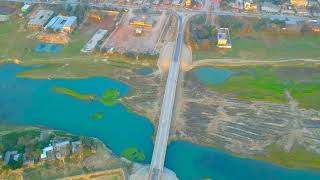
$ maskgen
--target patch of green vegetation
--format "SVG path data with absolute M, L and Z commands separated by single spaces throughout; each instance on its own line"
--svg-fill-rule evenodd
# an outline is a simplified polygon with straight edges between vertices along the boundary
M 320 37 L 313 35 L 290 36 L 284 35 L 271 35 L 260 33 L 255 33 L 247 34 L 235 32 L 231 32 L 231 41 L 233 45 L 231 49 L 220 49 L 216 47 L 208 49 L 193 49 L 193 59 L 196 60 L 208 59 L 223 58 L 236 58 L 247 59 L 268 60 L 291 59 L 316 59 L 320 58 L 320 51 L 317 50 L 320 42 Z
M 76 98 L 82 100 L 94 100 L 96 99 L 96 95 L 92 94 L 82 94 L 75 91 L 67 88 L 57 87 L 53 87 L 52 90 L 62 94 L 68 95 Z
M 35 129 L 36 130 L 29 130 L 17 131 L 11 132 L 2 136 L 1 137 L 0 145 L 1 143 L 0 150 L 1 151 L 12 150 L 16 150 L 20 152 L 24 151 L 24 144 L 27 144 L 29 140 L 39 136 L 40 135 L 40 131 Z M 17 142 L 19 141 L 20 143 Z
M 273 73 L 273 69 L 257 68 L 256 67 L 255 71 L 249 72 L 251 71 L 236 73 L 223 83 L 216 85 L 209 85 L 209 88 L 221 92 L 234 95 L 241 99 L 256 100 L 276 102 L 287 102 L 284 94 L 285 90 L 285 86 Z
M 311 108 L 316 110 L 320 110 L 320 79 L 319 81 L 320 70 L 316 68 L 290 67 L 260 67 L 253 68 L 235 68 L 230 70 L 235 72 L 230 78 L 221 84 L 213 85 L 208 85 L 210 89 L 223 93 L 232 95 L 240 99 L 253 100 L 272 102 L 279 102 L 281 103 L 289 101 L 285 94 L 286 90 L 290 93 L 294 100 L 298 102 L 300 107 L 307 108 Z M 314 71 L 312 76 L 312 73 L 308 73 L 308 71 Z
M 105 105 L 108 106 L 112 106 L 118 103 L 118 98 L 120 94 L 120 92 L 116 89 L 107 89 L 104 93 L 100 99 L 100 102 Z
M 282 149 L 282 148 L 275 144 L 270 146 L 267 149 L 267 155 L 263 156 L 254 156 L 255 159 L 268 161 L 274 163 L 282 165 L 289 168 L 318 169 L 320 169 L 320 155 L 316 153 L 306 150 L 303 146 L 299 145 L 294 145 L 291 150 L 291 151 L 287 152 Z
M 21 59 L 24 55 L 25 54 L 27 53 L 31 50 L 28 48 L 35 46 L 35 41 L 29 38 L 26 37 L 32 33 L 22 30 L 21 29 L 25 24 L 27 20 L 28 19 L 21 19 L 11 18 L 10 20 L 4 23 L 0 23 L 0 58 L 1 56 L 0 61 L 3 57 L 3 59 L 16 58 Z
M 309 83 L 301 83 L 299 84 L 295 84 L 291 85 L 289 90 L 293 98 L 298 101 L 300 106 L 306 108 L 312 108 L 318 110 L 320 110 L 320 83 L 315 84 Z
M 134 147 L 130 147 L 132 148 L 129 148 L 123 151 L 121 155 L 123 157 L 124 157 L 129 160 L 134 161 L 143 161 L 145 160 L 145 156 L 144 153 L 140 151 L 136 148 Z
M 104 115 L 104 113 L 102 112 L 97 112 L 90 117 L 92 120 L 99 120 L 103 119 Z

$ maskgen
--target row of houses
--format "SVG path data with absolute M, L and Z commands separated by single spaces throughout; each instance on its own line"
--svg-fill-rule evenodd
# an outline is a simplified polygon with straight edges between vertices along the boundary
M 47 160 L 64 159 L 64 158 L 69 156 L 73 153 L 75 153 L 79 151 L 81 144 L 81 142 L 79 141 L 71 142 L 67 140 L 68 141 L 54 142 L 51 146 L 51 144 L 43 149 L 40 158 L 43 161 Z
M 64 159 L 64 158 L 69 156 L 74 153 L 81 151 L 81 141 L 77 141 L 71 142 L 67 140 L 66 141 L 62 141 L 54 142 L 51 146 L 51 144 L 48 146 L 42 149 L 42 152 L 39 159 L 28 158 L 25 153 L 20 153 L 17 151 L 9 151 L 5 152 L 4 159 L 3 157 L 4 165 L 8 165 L 11 161 L 13 161 L 17 162 L 21 160 L 24 165 L 31 164 L 32 164 L 36 161 L 40 160 L 41 161 L 48 161 L 58 159 Z
M 266 1 L 265 1 L 261 4 L 259 4 L 257 0 L 235 0 L 234 2 L 230 4 L 233 9 L 236 10 L 243 10 L 249 12 L 256 12 L 261 6 L 261 10 L 262 12 L 273 13 L 294 14 L 296 14 L 306 16 L 312 15 L 310 14 L 312 13 L 308 10 L 312 7 L 314 12 L 314 7 L 318 7 L 320 14 L 320 8 L 319 10 L 320 5 L 318 0 L 291 0 L 280 5 L 273 4 L 272 2 Z
M 32 16 L 30 18 L 29 22 L 27 23 L 27 27 L 34 30 L 44 30 L 58 32 L 63 32 L 70 33 L 76 28 L 77 24 L 77 17 L 73 16 L 61 16 L 63 15 L 54 16 L 54 12 L 50 10 L 39 10 Z

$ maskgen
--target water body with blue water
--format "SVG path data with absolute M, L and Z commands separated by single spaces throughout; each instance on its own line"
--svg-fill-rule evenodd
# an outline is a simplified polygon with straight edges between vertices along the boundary
M 149 75 L 153 73 L 153 70 L 150 68 L 141 68 L 136 71 L 138 75 L 148 76 Z
M 37 80 L 21 78 L 16 78 L 17 74 L 29 68 L 15 65 L 0 65 L 0 123 L 4 124 L 35 125 L 40 125 L 69 132 L 76 134 L 96 137 L 103 141 L 116 155 L 121 155 L 122 151 L 130 147 L 135 147 L 144 152 L 146 156 L 144 163 L 149 163 L 151 159 L 153 145 L 152 138 L 154 131 L 152 124 L 146 118 L 130 112 L 121 103 L 111 107 L 103 105 L 97 101 L 81 101 L 72 97 L 54 92 L 51 88 L 56 86 L 69 88 L 80 93 L 96 94 L 101 96 L 106 88 L 114 88 L 118 90 L 122 97 L 130 91 L 130 87 L 120 82 L 107 78 L 96 77 L 77 80 L 65 80 L 61 79 L 51 80 Z M 168 147 L 166 162 L 166 166 L 176 172 L 177 176 L 182 180 L 199 180 L 205 178 L 209 178 L 221 180 L 240 180 L 244 179 L 261 180 L 315 180 L 320 179 L 320 172 L 309 171 L 305 170 L 292 170 L 284 168 L 267 163 L 250 159 L 243 159 L 217 149 L 196 145 L 188 142 L 180 141 L 173 141 Z M 94 121 L 90 117 L 97 112 L 103 112 L 104 116 L 100 121 Z
M 195 77 L 206 84 L 214 84 L 214 85 L 222 83 L 228 79 L 233 74 L 232 71 L 230 71 L 225 69 L 209 67 L 199 67 L 195 69 L 194 72 Z

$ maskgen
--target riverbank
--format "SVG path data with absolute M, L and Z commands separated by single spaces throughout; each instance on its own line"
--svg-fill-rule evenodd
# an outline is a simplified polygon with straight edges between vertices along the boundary
M 38 67 L 31 69 L 26 67 L 11 65 L 4 65 L 2 69 L 0 78 L 5 86 L 1 86 L 0 89 L 4 96 L 2 96 L 2 103 L 9 105 L 4 109 L 0 109 L 0 116 L 6 117 L 4 122 L 42 125 L 63 130 L 77 134 L 96 137 L 102 140 L 116 155 L 120 156 L 127 148 L 136 147 L 136 151 L 130 151 L 133 158 L 142 157 L 140 152 L 144 153 L 145 159 L 142 163 L 149 163 L 152 155 L 152 137 L 154 130 L 150 122 L 145 118 L 130 112 L 119 103 L 110 107 L 97 102 L 82 101 L 75 98 L 69 98 L 63 95 L 47 90 L 55 86 L 71 88 L 79 92 L 92 93 L 102 95 L 107 88 L 115 88 L 119 90 L 121 96 L 126 96 L 129 92 L 133 92 L 130 87 L 117 81 L 107 78 L 87 78 L 81 79 L 75 78 L 68 80 L 51 78 L 50 80 L 38 78 L 39 80 L 24 78 L 16 78 L 16 75 L 28 71 L 34 75 L 46 74 L 41 68 L 48 68 L 45 66 Z M 219 168 L 206 163 L 185 173 L 178 170 L 187 166 L 197 166 L 198 162 L 202 162 L 202 157 L 208 155 L 208 149 L 210 153 L 210 157 L 216 157 L 216 152 L 214 148 L 207 148 L 193 144 L 188 145 L 188 150 L 182 145 L 178 146 L 177 151 L 174 151 L 173 157 L 170 161 L 175 163 L 172 170 L 176 172 L 178 177 L 182 179 L 190 172 L 194 174 L 197 179 L 201 179 L 206 177 L 215 178 L 220 174 L 227 179 L 232 179 L 232 177 L 223 171 L 219 172 Z M 281 173 L 285 172 L 284 176 L 289 178 L 291 174 L 299 173 L 303 177 L 317 177 L 311 172 L 302 173 L 301 170 L 294 170 L 282 169 L 277 166 L 259 161 L 257 167 L 265 166 L 279 170 L 279 174 L 273 175 L 278 178 L 283 176 Z M 57 76 L 56 74 L 75 72 L 70 66 L 64 66 L 61 71 L 50 71 L 51 75 Z M 203 116 L 194 111 L 198 107 L 195 105 L 190 112 L 195 115 L 196 123 L 201 123 Z M 242 170 L 241 174 L 247 174 L 247 177 L 252 177 L 251 169 L 241 165 Z M 94 121 L 90 118 L 99 111 L 105 115 L 98 121 Z M 201 144 L 210 144 L 204 138 L 203 133 L 209 132 L 204 130 L 198 134 L 203 138 L 199 138 Z M 188 133 L 192 133 L 199 128 L 186 123 L 190 129 L 186 129 Z M 140 80 L 135 82 L 155 77 L 150 76 L 133 75 Z M 240 159 L 235 156 L 231 156 L 225 152 L 222 159 Z M 202 95 L 207 95 L 205 91 L 195 89 L 193 92 L 198 92 Z M 185 151 L 188 155 L 179 158 L 176 153 L 180 154 Z M 43 103 L 46 98 L 51 96 L 50 103 Z M 268 172 L 263 173 L 264 178 L 273 173 Z M 241 154 L 250 151 L 250 149 L 242 149 Z M 196 139 L 195 134 L 186 134 L 190 137 Z M 221 167 L 226 169 L 227 165 L 222 163 Z M 206 101 L 210 100 L 212 96 L 208 95 Z M 216 110 L 217 106 L 208 106 Z M 15 114 L 9 113 L 14 109 Z M 29 97 L 32 97 L 32 105 L 30 101 Z M 30 96 L 30 94 L 36 94 L 36 96 Z M 253 147 L 250 143 L 247 147 Z M 193 152 L 196 152 L 196 156 L 193 156 Z M 217 140 L 211 137 L 210 137 L 211 140 Z M 235 168 L 240 164 L 235 164 Z M 220 146 L 225 148 L 221 143 Z M 173 146 L 169 145 L 168 149 Z M 129 80 L 133 80 L 131 76 Z M 204 110 L 208 108 L 204 106 Z M 188 120 L 189 117 L 184 117 Z M 95 88 L 92 89 L 93 84 Z
M 212 65 L 208 62 L 205 67 L 213 71 L 197 71 L 204 66 L 197 66 L 185 73 L 182 109 L 174 126 L 175 140 L 187 140 L 197 144 L 204 144 L 208 146 L 225 150 L 238 156 L 262 160 L 290 168 L 315 169 L 319 170 L 319 163 L 316 159 L 320 158 L 319 143 L 313 140 L 318 138 L 320 114 L 318 110 L 319 102 L 319 96 L 313 94 L 320 91 L 297 89 L 303 87 L 308 89 L 309 85 L 319 87 L 319 78 L 320 68 L 312 62 L 303 62 L 264 64 L 259 66 L 241 61 L 241 65 L 219 61 L 218 66 L 213 59 Z
M 100 59 L 95 61 L 63 61 L 27 62 L 20 64 L 27 67 L 31 66 L 35 68 L 24 71 L 18 74 L 18 78 L 45 79 L 80 79 L 92 77 L 109 77 L 129 85 L 131 89 L 126 96 L 119 99 L 119 102 L 126 106 L 129 110 L 147 117 L 154 123 L 155 123 L 159 112 L 161 99 L 160 98 L 161 94 L 160 93 L 164 86 L 165 80 L 156 73 L 145 75 L 141 75 L 139 69 L 147 67 L 151 69 L 155 69 L 155 66 L 144 66 L 136 64 L 134 61 L 131 63 L 123 61 L 117 61 Z
M 51 179 L 62 178 L 73 175 L 86 173 L 90 173 L 103 170 L 122 169 L 124 175 L 128 174 L 128 170 L 130 169 L 130 163 L 113 156 L 111 152 L 100 140 L 93 138 L 74 135 L 61 131 L 49 129 L 42 127 L 20 126 L 6 125 L 0 124 L 1 154 L 9 150 L 13 151 L 17 149 L 17 153 L 21 154 L 20 157 L 23 157 L 19 166 L 20 160 L 16 161 L 15 166 L 13 166 L 15 161 L 13 160 L 6 165 L 2 164 L 6 162 L 1 161 L 0 179 L 14 178 L 19 179 Z M 49 145 L 53 142 L 58 140 L 66 142 L 68 140 L 80 142 L 80 146 L 76 152 L 72 150 L 73 153 L 62 158 L 50 160 L 40 160 L 40 153 L 42 153 L 42 149 Z

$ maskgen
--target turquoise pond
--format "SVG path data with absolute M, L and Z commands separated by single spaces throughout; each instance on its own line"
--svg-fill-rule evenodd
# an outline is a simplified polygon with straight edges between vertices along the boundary
M 199 67 L 195 69 L 194 72 L 195 77 L 206 84 L 218 84 L 222 83 L 228 79 L 232 74 L 232 72 L 228 70 L 219 68 L 207 67 Z
M 78 80 L 36 80 L 20 78 L 16 78 L 16 74 L 30 68 L 13 65 L 0 65 L 0 120 L 1 124 L 40 125 L 66 131 L 77 134 L 96 137 L 102 140 L 116 155 L 120 155 L 122 151 L 130 147 L 136 147 L 145 153 L 146 157 L 145 163 L 149 163 L 151 158 L 153 145 L 152 138 L 154 131 L 152 124 L 146 118 L 130 112 L 123 105 L 119 104 L 111 107 L 105 106 L 98 102 L 90 101 L 81 101 L 69 96 L 60 94 L 51 90 L 52 87 L 57 86 L 69 88 L 82 93 L 94 93 L 101 96 L 106 88 L 115 88 L 119 90 L 122 96 L 130 91 L 130 87 L 120 82 L 107 78 L 102 78 L 96 77 Z M 177 176 L 182 180 L 199 180 L 205 178 L 209 178 L 221 180 L 287 180 L 315 180 L 320 179 L 320 172 L 307 171 L 301 170 L 291 170 L 256 160 L 239 158 L 217 149 L 197 145 L 181 141 L 173 141 L 168 147 L 166 166 L 176 172 Z M 97 112 L 104 112 L 104 117 L 100 120 L 92 120 L 90 117 Z
M 153 70 L 150 68 L 141 68 L 136 71 L 138 75 L 148 76 L 149 75 L 153 73 Z

